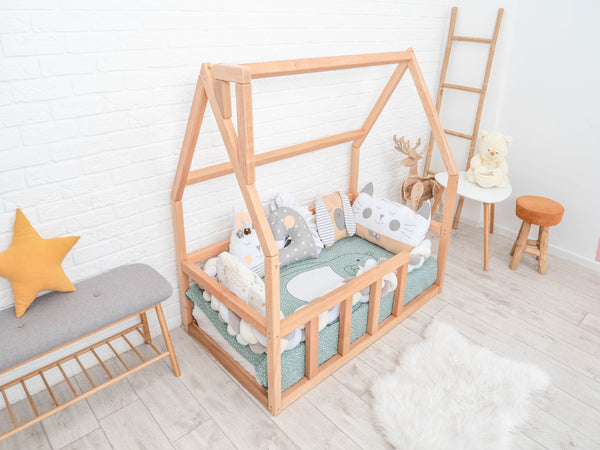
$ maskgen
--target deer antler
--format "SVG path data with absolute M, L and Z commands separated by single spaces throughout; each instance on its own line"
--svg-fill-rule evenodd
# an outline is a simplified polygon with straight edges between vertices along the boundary
M 421 144 L 421 139 L 419 138 L 413 148 L 410 147 L 410 141 L 403 136 L 399 139 L 394 135 L 393 139 L 395 143 L 395 148 L 405 154 L 409 157 L 418 160 L 420 160 L 427 149 L 427 145 L 421 153 L 417 153 L 416 150 Z

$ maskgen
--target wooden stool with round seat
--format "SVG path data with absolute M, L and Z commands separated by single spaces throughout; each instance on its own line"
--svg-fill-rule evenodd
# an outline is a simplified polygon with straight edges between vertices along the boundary
M 523 220 L 519 234 L 510 253 L 513 257 L 509 266 L 512 270 L 516 270 L 519 264 L 521 257 L 524 252 L 537 256 L 538 262 L 538 271 L 542 274 L 546 274 L 548 243 L 549 231 L 549 227 L 557 225 L 561 222 L 564 212 L 564 207 L 559 203 L 550 199 L 538 196 L 520 196 L 516 202 L 516 216 Z M 539 225 L 539 231 L 537 241 L 528 239 L 531 225 Z

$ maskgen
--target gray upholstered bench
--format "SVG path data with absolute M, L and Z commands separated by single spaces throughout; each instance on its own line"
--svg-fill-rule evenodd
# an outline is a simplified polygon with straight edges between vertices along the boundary
M 168 281 L 152 268 L 143 264 L 134 264 L 121 267 L 75 284 L 77 291 L 68 293 L 52 292 L 37 298 L 22 318 L 16 318 L 14 307 L 0 312 L 0 375 L 89 336 L 94 333 L 139 316 L 140 323 L 23 376 L 1 386 L 0 393 L 12 420 L 13 428 L 0 436 L 0 441 L 25 428 L 123 378 L 169 355 L 175 376 L 179 376 L 180 372 L 160 302 L 169 298 L 172 293 L 172 288 Z M 21 423 L 13 412 L 5 391 L 16 385 L 21 385 L 29 401 L 35 418 Z M 55 404 L 53 409 L 40 414 L 27 388 L 27 381 L 40 376 Z M 57 401 L 43 373 L 54 368 L 59 369 L 73 391 L 74 397 L 62 404 Z M 92 388 L 84 392 L 77 392 L 67 378 L 62 366 L 70 361 L 75 361 L 91 382 Z M 79 358 L 86 353 L 92 354 L 107 372 L 108 380 L 101 384 L 95 384 Z M 156 312 L 166 346 L 166 352 L 160 352 L 153 344 L 149 331 L 146 313 L 153 308 Z M 114 376 L 106 367 L 98 356 L 96 349 L 105 345 L 112 350 L 126 370 Z M 121 338 L 139 358 L 140 364 L 130 367 L 121 359 L 111 343 Z M 127 337 L 131 333 L 139 333 L 156 354 L 148 359 L 144 358 Z

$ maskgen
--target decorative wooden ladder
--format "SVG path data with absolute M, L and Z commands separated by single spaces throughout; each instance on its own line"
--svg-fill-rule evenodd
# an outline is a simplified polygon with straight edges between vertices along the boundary
M 475 93 L 480 95 L 473 131 L 470 135 L 450 130 L 443 129 L 446 134 L 459 137 L 471 141 L 468 156 L 466 170 L 469 168 L 470 161 L 473 156 L 476 144 L 484 102 L 488 85 L 497 40 L 504 10 L 502 7 L 498 11 L 497 18 L 493 34 L 491 38 L 484 38 L 457 36 L 454 32 L 457 14 L 457 7 L 453 7 L 452 10 L 447 42 L 436 101 L 436 107 L 438 114 L 440 113 L 444 89 L 456 89 Z M 446 76 L 453 42 L 458 41 L 486 44 L 490 45 L 486 68 L 484 77 L 482 87 L 478 88 L 460 85 L 446 83 Z M 431 132 L 429 140 L 429 146 L 424 167 L 424 176 L 436 173 L 429 170 L 431 161 L 432 150 L 435 142 L 435 138 Z M 453 228 L 457 228 L 459 223 L 464 201 L 464 197 L 460 196 L 458 201 L 453 223 Z M 492 225 L 494 215 L 495 205 L 491 204 Z

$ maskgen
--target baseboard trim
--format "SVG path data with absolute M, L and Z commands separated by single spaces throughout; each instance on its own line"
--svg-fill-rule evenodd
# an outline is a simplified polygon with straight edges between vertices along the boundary
M 548 252 L 552 255 L 563 258 L 595 271 L 600 272 L 600 263 L 590 258 L 586 258 L 582 256 L 558 246 L 550 244 L 548 250 Z M 516 239 L 518 232 L 510 228 L 494 223 L 494 232 L 512 239 Z M 461 222 L 478 228 L 482 228 L 482 225 L 480 221 L 476 221 L 469 217 L 463 216 L 461 218 Z

